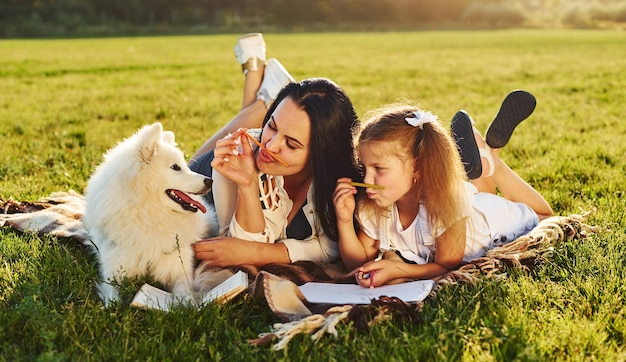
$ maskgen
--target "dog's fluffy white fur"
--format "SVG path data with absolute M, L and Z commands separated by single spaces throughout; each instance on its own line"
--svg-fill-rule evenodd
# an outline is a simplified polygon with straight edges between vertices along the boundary
M 192 300 L 192 284 L 194 261 L 192 244 L 201 238 L 213 234 L 217 226 L 214 210 L 204 203 L 201 195 L 209 191 L 211 186 L 211 179 L 190 170 L 185 161 L 183 152 L 176 146 L 173 132 L 163 131 L 161 123 L 154 123 L 143 128 L 108 151 L 88 182 L 86 190 L 86 209 L 83 219 L 84 224 L 90 235 L 99 261 L 101 281 L 97 290 L 106 306 L 119 299 L 119 293 L 116 284 L 126 277 L 141 277 L 149 275 L 169 288 L 175 296 L 185 300 Z

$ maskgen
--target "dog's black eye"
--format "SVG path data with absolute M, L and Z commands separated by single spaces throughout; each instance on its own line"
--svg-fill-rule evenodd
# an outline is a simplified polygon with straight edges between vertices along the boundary
M 170 166 L 170 168 L 176 171 L 180 171 L 181 169 L 181 168 L 178 164 L 174 164 Z

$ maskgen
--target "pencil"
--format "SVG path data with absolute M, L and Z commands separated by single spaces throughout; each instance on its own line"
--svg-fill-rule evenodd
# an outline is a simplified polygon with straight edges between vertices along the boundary
M 270 151 L 264 146 L 255 138 L 246 132 L 243 132 L 247 137 L 248 138 L 259 147 L 269 154 L 284 167 L 288 167 L 288 164 L 274 153 Z
M 385 189 L 385 186 L 378 185 L 374 184 L 369 184 L 358 182 L 350 182 L 351 185 L 357 187 L 371 188 L 378 189 Z

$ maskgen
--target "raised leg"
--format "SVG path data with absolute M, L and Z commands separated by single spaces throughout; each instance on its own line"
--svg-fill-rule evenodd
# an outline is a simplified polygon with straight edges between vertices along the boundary
M 503 161 L 499 156 L 500 149 L 494 149 L 488 148 L 484 139 L 477 131 L 475 131 L 477 144 L 479 148 L 487 149 L 492 160 L 491 166 L 486 162 L 486 158 L 482 157 L 483 175 L 471 182 L 482 192 L 489 192 L 495 194 L 497 190 L 500 192 L 501 196 L 511 201 L 524 203 L 536 212 L 541 220 L 553 215 L 553 212 L 550 206 L 540 193 L 524 180 Z M 493 166 L 493 171 L 489 168 Z M 487 177 L 491 173 L 493 174 Z

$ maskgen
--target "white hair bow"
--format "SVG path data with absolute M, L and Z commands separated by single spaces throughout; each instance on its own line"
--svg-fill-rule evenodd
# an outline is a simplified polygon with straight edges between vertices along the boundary
M 429 123 L 437 121 L 437 116 L 433 115 L 431 112 L 417 111 L 413 113 L 415 117 L 411 117 L 405 118 L 405 121 L 410 125 L 416 127 L 418 127 L 423 130 L 423 126 L 425 123 Z

